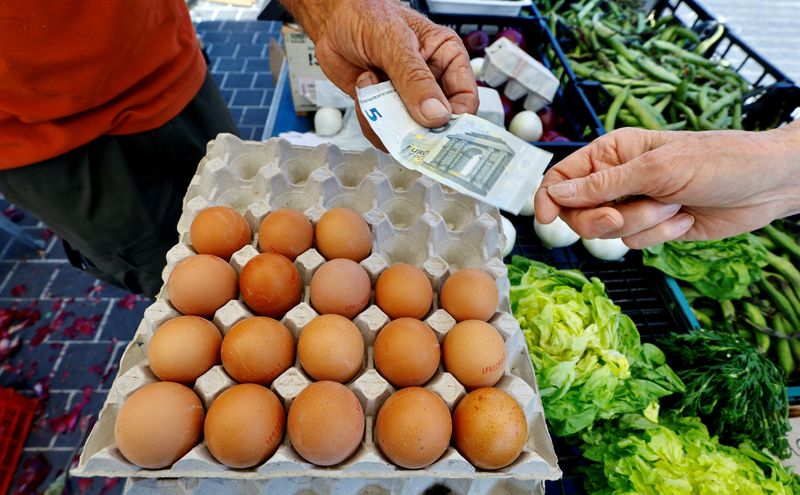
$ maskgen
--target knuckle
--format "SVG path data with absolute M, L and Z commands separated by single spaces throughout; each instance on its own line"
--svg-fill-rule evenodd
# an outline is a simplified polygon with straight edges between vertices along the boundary
M 586 186 L 591 192 L 598 193 L 602 193 L 608 189 L 612 182 L 611 169 L 603 169 L 593 173 L 586 177 Z
M 413 84 L 431 82 L 433 77 L 428 67 L 414 63 L 403 65 L 402 75 L 406 82 Z

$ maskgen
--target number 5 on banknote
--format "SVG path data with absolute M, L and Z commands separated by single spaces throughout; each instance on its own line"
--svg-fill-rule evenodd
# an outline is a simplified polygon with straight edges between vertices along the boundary
M 552 155 L 523 141 L 500 127 L 470 114 L 456 115 L 445 126 L 429 130 L 412 119 L 390 81 L 356 90 L 360 105 L 372 128 L 395 159 L 408 168 L 415 170 L 459 192 L 486 202 L 516 215 L 530 199 Z

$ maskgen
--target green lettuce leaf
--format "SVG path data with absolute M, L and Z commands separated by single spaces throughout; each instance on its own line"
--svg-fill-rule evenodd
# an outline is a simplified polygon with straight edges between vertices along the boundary
M 666 364 L 664 354 L 656 347 L 648 344 L 642 345 L 634 324 L 608 297 L 601 281 L 595 278 L 588 279 L 578 270 L 558 270 L 545 264 L 516 256 L 509 267 L 509 277 L 512 283 L 510 298 L 512 310 L 524 333 L 538 381 L 547 419 L 553 432 L 561 436 L 572 435 L 590 428 L 597 420 L 613 418 L 622 414 L 644 411 L 661 397 L 683 390 L 683 383 Z
M 749 288 L 763 277 L 762 269 L 767 263 L 767 249 L 756 236 L 749 233 L 725 239 L 713 241 L 669 242 L 648 248 L 643 251 L 643 261 L 645 265 L 651 266 L 673 277 L 691 283 L 702 295 L 718 300 L 730 300 L 737 299 L 750 295 Z
M 584 469 L 587 476 L 586 487 L 590 494 L 667 494 L 671 495 L 708 494 L 800 494 L 800 478 L 781 465 L 778 459 L 765 450 L 758 450 L 746 442 L 736 448 L 720 444 L 716 437 L 711 437 L 699 418 L 668 415 L 660 421 L 653 415 L 628 414 L 615 421 L 605 423 L 594 430 L 582 434 L 584 457 L 595 462 Z

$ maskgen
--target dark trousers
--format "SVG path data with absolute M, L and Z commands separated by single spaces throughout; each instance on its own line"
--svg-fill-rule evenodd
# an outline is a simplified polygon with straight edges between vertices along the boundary
M 199 162 L 205 154 L 207 142 L 222 132 L 239 134 L 213 78 L 209 74 L 199 92 L 181 113 L 160 128 L 134 135 L 102 136 L 87 144 L 60 156 L 34 164 L 0 172 L 0 190 L 9 201 L 30 211 L 63 239 L 71 262 L 100 279 L 135 292 L 153 297 L 162 286 L 161 273 L 165 264 L 165 254 L 178 240 L 176 225 L 181 214 L 183 197 Z

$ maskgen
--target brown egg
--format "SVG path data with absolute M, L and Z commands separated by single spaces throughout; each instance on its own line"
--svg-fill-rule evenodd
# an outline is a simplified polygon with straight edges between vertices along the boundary
M 302 367 L 314 380 L 330 380 L 342 383 L 347 382 L 355 376 L 362 367 L 364 358 L 364 339 L 353 322 L 342 316 L 333 314 L 328 314 L 316 317 L 304 327 L 298 339 L 297 354 Z
M 298 270 L 290 260 L 284 256 L 272 253 L 263 253 L 251 259 L 241 271 L 239 284 L 244 302 L 254 311 L 261 315 L 279 319 L 300 302 L 302 291 L 302 284 Z
M 300 212 L 287 208 L 283 208 L 270 213 L 265 217 L 260 226 L 259 235 L 259 247 L 262 252 L 271 252 L 283 255 L 293 261 L 298 255 L 311 248 L 313 243 L 313 227 L 310 221 Z
M 117 415 L 114 428 L 116 444 L 123 456 L 135 465 L 148 469 L 157 469 L 169 467 L 189 452 L 200 441 L 204 416 L 203 406 L 195 393 L 186 386 L 171 382 L 156 382 L 145 386 L 133 393 L 125 402 Z
M 294 400 L 289 408 L 287 424 L 288 434 L 293 448 L 307 461 L 320 466 L 330 466 L 338 464 L 350 457 L 358 448 L 363 439 L 365 420 L 363 409 L 355 394 L 342 384 L 330 381 L 320 381 L 307 386 Z
M 376 283 L 376 304 L 392 319 L 407 317 L 421 319 L 428 313 L 432 303 L 433 293 L 431 284 L 424 272 L 415 266 L 403 263 L 399 263 L 390 267 L 381 274 Z
M 527 422 L 522 408 L 514 398 L 499 389 L 486 387 L 468 393 L 458 404 L 453 415 L 453 436 L 454 444 L 461 454 L 471 463 L 478 468 L 491 470 L 503 468 L 515 461 L 524 448 L 527 438 Z
M 209 408 L 204 427 L 206 445 L 213 456 L 222 463 L 232 468 L 247 468 L 261 464 L 273 454 L 283 438 L 285 427 L 285 411 L 281 402 L 273 392 L 262 386 L 254 384 L 240 384 L 226 390 L 216 398 Z
M 322 314 L 337 314 L 351 319 L 368 306 L 370 300 L 371 286 L 369 276 L 365 269 L 355 262 L 347 259 L 335 259 L 325 263 L 317 269 L 312 277 L 310 285 L 310 301 L 315 310 Z
M 478 269 L 462 269 L 452 274 L 444 283 L 439 294 L 439 305 L 458 321 L 473 319 L 488 321 L 495 313 L 498 305 L 499 295 L 496 284 L 490 275 Z
M 344 258 L 359 262 L 368 257 L 371 251 L 372 238 L 370 229 L 362 215 L 348 208 L 333 208 L 322 215 L 315 228 L 316 248 L 328 261 L 337 258 Z
M 503 339 L 499 332 L 488 323 L 477 320 L 467 320 L 456 325 L 448 332 L 443 343 L 443 356 L 445 367 L 456 379 L 468 389 L 492 386 L 498 382 L 505 370 L 505 347 Z
M 151 370 L 160 380 L 178 382 L 188 385 L 192 383 L 200 376 L 220 361 L 220 347 L 222 338 L 218 329 L 214 324 L 203 318 L 195 316 L 179 316 L 168 321 L 159 327 L 148 344 L 147 351 L 148 362 Z
M 225 260 L 229 260 L 231 255 L 249 243 L 251 239 L 251 229 L 243 216 L 231 208 L 223 206 L 214 206 L 205 209 L 198 214 L 193 221 L 190 228 L 190 237 L 192 246 L 197 253 L 217 256 Z
M 215 256 L 203 254 L 186 257 L 176 264 L 169 276 L 167 284 L 167 290 L 170 302 L 181 314 L 208 317 L 212 317 L 217 310 L 231 300 L 238 298 L 237 276 L 235 270 L 224 260 Z
M 374 353 L 375 367 L 380 374 L 393 385 L 398 388 L 423 385 L 434 375 L 438 368 L 440 357 L 440 347 L 436 336 L 429 326 L 423 322 L 410 318 L 401 318 L 391 322 L 379 332 L 374 344 Z
M 377 416 L 375 428 L 376 441 L 381 451 L 396 465 L 410 469 L 418 469 L 428 466 L 440 458 L 449 445 L 452 431 L 451 415 L 446 403 L 436 394 L 420 387 L 404 388 L 390 396 L 382 406 Z
M 263 317 L 251 317 L 243 320 L 235 324 L 226 335 L 222 342 L 221 351 L 221 359 L 226 372 L 235 380 L 240 383 L 252 383 L 267 385 L 294 364 L 295 355 L 295 343 L 293 335 L 283 324 L 271 318 Z

